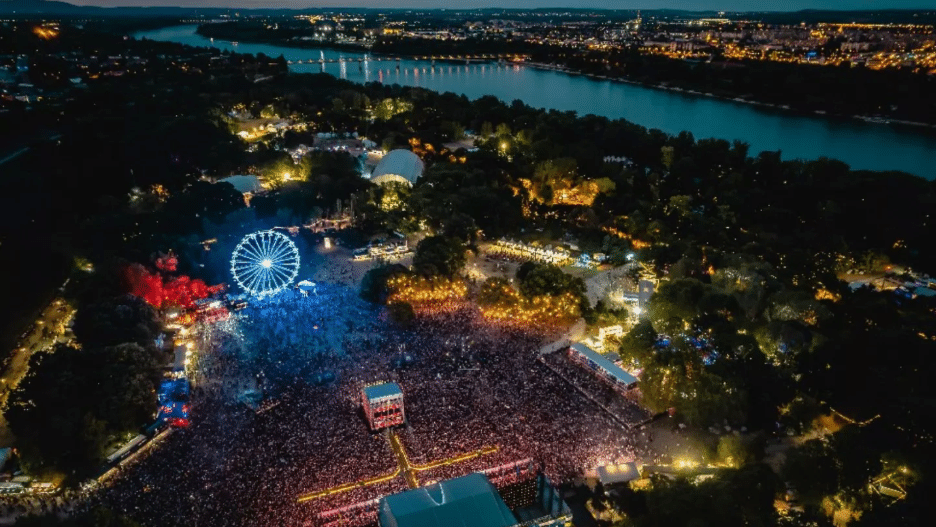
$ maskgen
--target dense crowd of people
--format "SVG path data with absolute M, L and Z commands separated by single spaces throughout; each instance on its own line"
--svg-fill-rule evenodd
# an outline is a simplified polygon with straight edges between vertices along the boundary
M 396 429 L 420 485 L 530 458 L 555 483 L 565 482 L 600 464 L 635 459 L 634 434 L 536 358 L 543 342 L 557 336 L 502 326 L 484 320 L 473 309 L 422 317 L 413 330 L 403 331 L 380 319 L 380 312 L 361 302 L 350 288 L 324 285 L 311 295 L 290 292 L 252 304 L 228 321 L 201 328 L 200 372 L 191 427 L 176 433 L 97 496 L 100 502 L 127 512 L 145 524 L 221 526 L 254 525 L 327 525 L 336 520 L 326 512 L 407 489 L 386 433 L 370 431 L 361 406 L 361 389 L 370 382 L 395 381 L 403 388 L 407 425 Z M 259 414 L 238 400 L 238 392 L 251 386 L 280 403 Z M 360 485 L 298 504 L 300 496 L 396 474 L 378 484 Z M 485 452 L 465 461 L 434 466 L 435 462 L 487 448 Z M 365 506 L 356 514 L 365 519 L 373 516 Z
M 583 394 L 583 395 L 615 417 L 622 423 L 631 428 L 648 419 L 649 415 L 634 402 L 639 389 L 635 388 L 624 393 L 614 389 L 610 384 L 601 380 L 596 373 L 589 371 L 579 364 L 573 363 L 564 349 L 543 356 L 539 359 L 548 367 Z

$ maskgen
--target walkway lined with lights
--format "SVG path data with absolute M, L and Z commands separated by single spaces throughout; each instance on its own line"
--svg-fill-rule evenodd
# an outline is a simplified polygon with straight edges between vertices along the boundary
M 354 489 L 378 484 L 395 479 L 401 472 L 400 468 L 390 474 L 358 482 L 349 483 L 328 489 L 304 495 L 298 498 L 297 502 L 300 503 L 328 496 L 345 492 Z
M 391 448 L 399 463 L 399 469 L 402 473 L 409 488 L 417 488 L 419 483 L 412 466 L 397 434 L 390 432 L 388 436 Z
M 416 473 L 448 465 L 455 464 L 471 460 L 481 456 L 496 453 L 499 449 L 495 446 L 487 446 L 475 451 L 462 454 L 445 459 L 433 461 L 422 465 L 412 463 L 407 456 L 406 451 L 398 435 L 392 431 L 385 435 L 390 445 L 391 449 L 397 459 L 398 465 L 397 470 L 390 474 L 356 482 L 349 483 L 300 496 L 297 500 L 298 504 L 364 487 L 370 486 L 386 482 L 402 475 L 409 488 L 418 488 L 420 484 Z

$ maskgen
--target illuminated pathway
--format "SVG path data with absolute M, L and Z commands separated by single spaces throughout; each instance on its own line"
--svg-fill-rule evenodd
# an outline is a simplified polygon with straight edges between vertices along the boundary
M 344 484 L 339 486 L 308 494 L 301 496 L 297 501 L 301 503 L 323 497 L 341 493 L 354 489 L 373 485 L 392 480 L 400 474 L 399 467 L 396 471 L 390 474 L 362 481 Z
M 389 481 L 402 474 L 408 487 L 415 488 L 420 486 L 415 473 L 462 462 L 486 455 L 492 454 L 498 451 L 498 447 L 484 447 L 478 450 L 421 465 L 414 464 L 410 462 L 400 438 L 395 433 L 391 432 L 386 435 L 398 463 L 398 469 L 393 473 L 357 482 L 349 483 L 300 496 L 297 500 L 298 504 L 324 497 L 342 493 L 355 489 L 374 485 Z
M 410 488 L 415 488 L 419 486 L 412 464 L 411 464 L 399 438 L 396 434 L 391 432 L 388 437 L 390 442 L 391 448 L 398 460 L 399 468 L 402 472 L 407 484 Z
M 497 452 L 497 447 L 485 447 L 476 451 L 466 453 L 446 459 L 434 461 L 424 465 L 418 465 L 414 464 L 409 461 L 404 448 L 399 438 L 395 433 L 391 433 L 390 436 L 391 447 L 396 455 L 407 484 L 411 488 L 415 488 L 420 485 L 415 473 L 436 468 L 447 465 L 459 463 L 485 455 Z

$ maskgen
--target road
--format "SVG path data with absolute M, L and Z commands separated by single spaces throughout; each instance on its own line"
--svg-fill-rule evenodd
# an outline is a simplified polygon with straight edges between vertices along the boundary
M 0 166 L 12 160 L 29 151 L 31 147 L 24 147 L 0 159 Z
M 384 435 L 388 441 L 398 464 L 397 470 L 392 473 L 360 481 L 346 483 L 339 486 L 302 495 L 297 499 L 297 503 L 303 503 L 324 497 L 349 491 L 358 488 L 374 485 L 388 481 L 402 475 L 408 487 L 412 489 L 420 487 L 420 482 L 417 476 L 417 472 L 429 470 L 447 465 L 461 463 L 485 455 L 496 453 L 499 448 L 492 446 L 487 446 L 475 451 L 468 452 L 445 459 L 436 460 L 423 465 L 414 464 L 409 459 L 402 441 L 395 432 L 387 430 Z
M 57 298 L 44 308 L 40 315 L 33 324 L 24 334 L 19 341 L 17 347 L 11 351 L 9 358 L 5 361 L 3 374 L 0 380 L 0 407 L 4 406 L 9 395 L 16 387 L 28 371 L 29 361 L 34 353 L 47 350 L 59 342 L 68 342 L 70 338 L 66 336 L 66 326 L 74 314 L 74 309 L 61 298 Z M 0 447 L 11 446 L 13 439 L 4 417 L 0 416 Z
M 24 146 L 10 153 L 1 158 L 0 159 L 0 166 L 15 159 L 29 151 L 33 147 L 29 146 Z M 42 137 L 35 138 L 31 141 L 27 140 L 27 142 L 32 143 L 42 141 L 55 141 L 61 138 L 62 134 L 47 132 Z M 23 142 L 19 143 L 23 145 Z

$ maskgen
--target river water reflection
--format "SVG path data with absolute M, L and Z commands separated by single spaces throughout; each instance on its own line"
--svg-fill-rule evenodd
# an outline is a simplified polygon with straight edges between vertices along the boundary
M 377 59 L 366 54 L 332 50 L 302 49 L 270 45 L 213 41 L 195 33 L 196 25 L 184 25 L 137 33 L 136 37 L 230 50 L 242 53 L 263 53 L 274 58 L 282 55 L 291 62 L 304 61 L 289 67 L 296 72 L 325 72 L 355 82 L 375 81 L 422 87 L 441 92 L 449 91 L 475 98 L 490 94 L 508 102 L 518 99 L 534 107 L 620 118 L 672 134 L 688 129 L 697 139 L 711 137 L 742 140 L 750 144 L 752 154 L 767 150 L 781 150 L 784 159 L 813 159 L 824 156 L 841 160 L 857 169 L 900 170 L 936 180 L 936 133 L 932 129 L 869 123 L 853 119 L 812 116 L 726 100 L 633 85 L 625 83 L 537 69 L 527 66 L 491 63 L 460 63 Z

